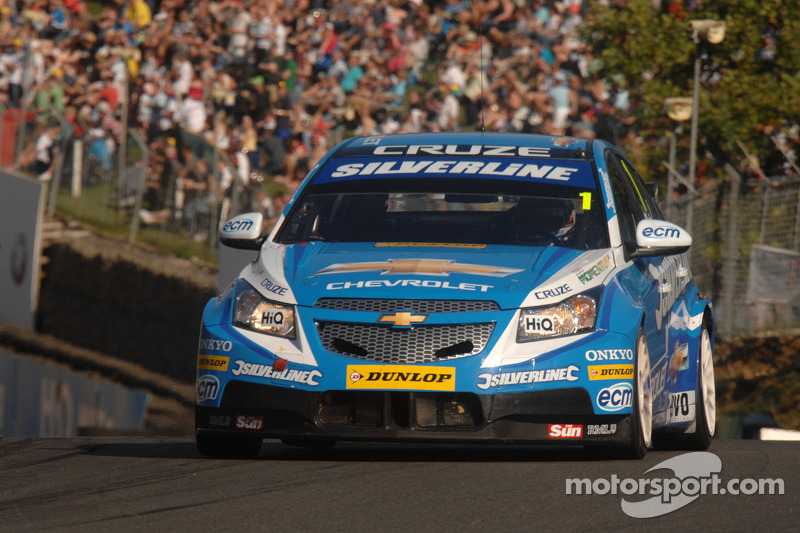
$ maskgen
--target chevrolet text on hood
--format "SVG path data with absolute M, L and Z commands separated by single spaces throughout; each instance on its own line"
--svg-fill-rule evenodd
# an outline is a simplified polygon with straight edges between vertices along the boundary
M 661 218 L 657 203 L 625 157 L 606 142 L 572 138 L 509 134 L 460 133 L 392 135 L 353 138 L 337 146 L 310 171 L 268 236 L 262 234 L 263 215 L 251 212 L 234 217 L 220 226 L 219 241 L 228 246 L 259 251 L 257 256 L 204 312 L 198 356 L 197 443 L 203 455 L 255 455 L 264 436 L 313 447 L 342 440 L 458 440 L 476 442 L 572 442 L 641 458 L 652 443 L 706 447 L 714 430 L 712 306 L 692 280 L 684 254 L 692 240 L 685 230 Z

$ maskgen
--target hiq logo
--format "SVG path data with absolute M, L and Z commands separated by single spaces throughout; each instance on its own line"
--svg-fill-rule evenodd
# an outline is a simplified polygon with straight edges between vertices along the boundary
M 524 326 L 526 333 L 551 332 L 554 330 L 556 323 L 555 319 L 546 317 L 525 317 Z
M 197 381 L 196 398 L 197 402 L 202 402 L 208 400 L 214 400 L 217 398 L 220 386 L 219 380 L 214 375 L 204 375 L 199 377 Z
M 632 406 L 632 400 L 633 390 L 630 383 L 618 383 L 609 387 L 602 389 L 598 394 L 596 400 L 597 406 L 604 411 L 614 412 Z
M 252 228 L 254 224 L 253 220 L 247 219 L 230 220 L 223 226 L 222 230 L 223 232 L 246 231 Z
M 261 323 L 263 326 L 282 325 L 284 322 L 284 316 L 283 312 L 279 311 L 270 311 L 262 313 L 262 318 Z

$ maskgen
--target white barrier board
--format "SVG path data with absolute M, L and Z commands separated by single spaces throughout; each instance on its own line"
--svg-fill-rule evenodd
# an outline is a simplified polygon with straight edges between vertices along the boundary
M 130 389 L 103 379 L 86 377 L 55 365 L 6 353 L 0 350 L 0 435 L 11 437 L 77 437 L 80 428 L 142 430 L 151 393 L 143 390 Z
M 0 322 L 6 323 L 33 330 L 38 299 L 41 246 L 40 235 L 44 204 L 44 185 L 36 180 L 0 171 Z

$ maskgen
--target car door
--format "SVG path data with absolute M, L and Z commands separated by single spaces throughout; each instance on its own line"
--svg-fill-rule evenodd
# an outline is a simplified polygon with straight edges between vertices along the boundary
M 669 395 L 664 393 L 668 373 L 670 344 L 677 343 L 677 350 L 684 344 L 669 326 L 673 307 L 686 282 L 682 276 L 689 272 L 685 267 L 686 261 L 683 256 L 647 257 L 632 258 L 630 254 L 636 247 L 636 226 L 640 220 L 653 218 L 658 219 L 663 218 L 657 204 L 632 164 L 617 152 L 610 149 L 605 152 L 605 160 L 617 209 L 617 217 L 626 257 L 632 264 L 624 281 L 645 310 L 644 329 L 650 356 L 654 409 L 654 413 L 667 409 Z

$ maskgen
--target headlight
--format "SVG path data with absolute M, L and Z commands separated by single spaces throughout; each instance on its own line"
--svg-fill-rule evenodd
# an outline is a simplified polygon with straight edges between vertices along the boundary
M 595 328 L 597 312 L 597 304 L 594 297 L 586 295 L 576 295 L 554 306 L 529 308 L 521 308 L 517 336 L 517 342 L 528 342 L 546 338 L 550 338 L 588 332 Z
M 233 324 L 257 332 L 275 336 L 293 339 L 295 338 L 295 312 L 293 306 L 278 303 L 267 300 L 246 281 L 238 280 L 234 301 Z

